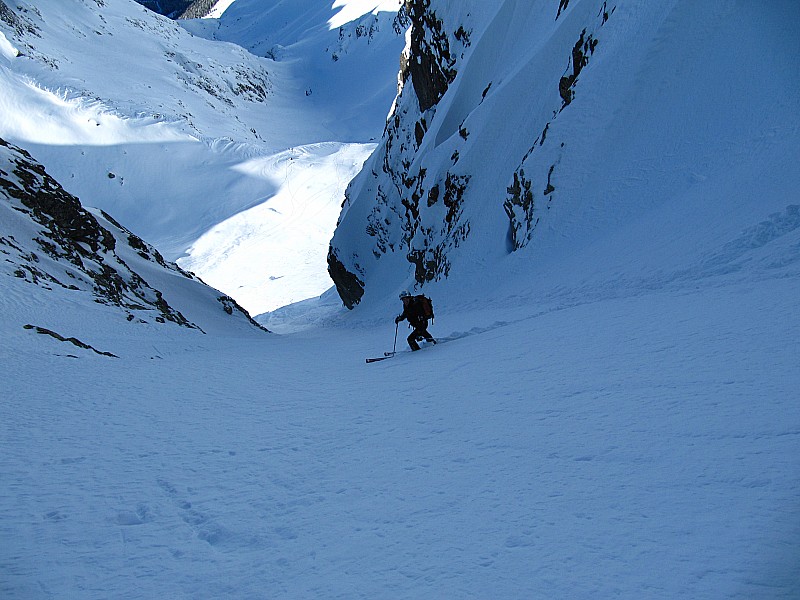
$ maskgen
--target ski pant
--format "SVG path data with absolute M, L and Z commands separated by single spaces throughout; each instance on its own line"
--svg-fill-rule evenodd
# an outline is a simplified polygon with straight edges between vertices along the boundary
M 407 341 L 413 352 L 420 349 L 418 342 L 418 340 L 424 339 L 429 342 L 435 342 L 434 338 L 427 330 L 427 323 L 423 323 L 415 326 L 411 334 L 407 337 Z

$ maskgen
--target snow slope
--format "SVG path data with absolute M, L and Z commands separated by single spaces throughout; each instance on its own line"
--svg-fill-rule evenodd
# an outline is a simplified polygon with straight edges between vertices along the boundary
M 272 182 L 276 191 L 262 202 L 227 219 L 204 234 L 187 249 L 188 256 L 180 261 L 181 266 L 193 272 L 201 273 L 204 280 L 220 289 L 227 290 L 254 314 L 259 314 L 319 295 L 331 286 L 326 274 L 326 258 L 329 239 L 341 208 L 343 190 L 361 168 L 364 161 L 374 148 L 374 144 L 346 144 L 330 142 L 299 147 L 265 158 L 255 158 L 235 167 L 243 175 Z M 254 256 L 258 258 L 259 268 L 253 269 Z
M 545 304 L 519 298 L 513 307 L 495 303 L 458 314 L 443 306 L 432 332 L 457 338 L 435 347 L 367 366 L 362 359 L 392 348 L 391 319 L 258 339 L 132 329 L 120 337 L 118 326 L 92 327 L 91 343 L 122 358 L 115 360 L 72 350 L 78 358 L 66 358 L 60 344 L 11 326 L 8 315 L 17 311 L 4 293 L 0 425 L 2 452 L 0 587 L 7 598 L 219 598 L 600 598 L 795 598 L 800 588 L 797 572 L 800 433 L 798 359 L 797 274 L 688 280 L 683 287 L 648 289 L 611 284 L 601 300 L 581 290 L 565 290 Z M 52 302 L 34 309 L 63 323 Z M 87 336 L 86 325 L 76 324 L 67 331 Z
M 433 2 L 451 35 L 464 22 L 473 33 L 456 77 L 431 118 L 419 153 L 392 155 L 428 169 L 424 182 L 436 181 L 459 149 L 458 173 L 472 176 L 462 205 L 473 230 L 465 244 L 450 250 L 451 277 L 425 284 L 438 312 L 431 331 L 442 343 L 413 354 L 405 350 L 406 328 L 391 329 L 399 288 L 415 283 L 402 249 L 369 260 L 364 298 L 348 312 L 333 292 L 271 313 L 262 319 L 288 335 L 268 335 L 250 326 L 225 327 L 227 316 L 210 314 L 212 291 L 162 273 L 153 284 L 209 331 L 133 321 L 73 290 L 49 290 L 14 275 L 4 254 L 0 280 L 0 596 L 11 598 L 149 599 L 154 598 L 466 598 L 787 599 L 800 597 L 800 317 L 800 204 L 797 200 L 798 76 L 792 61 L 798 41 L 794 3 L 707 2 L 617 3 L 564 111 L 557 86 L 582 27 L 597 17 L 597 2 L 571 0 L 556 22 L 556 2 Z M 327 200 L 331 195 L 313 174 L 352 169 L 364 147 L 309 142 L 231 162 L 276 193 L 273 208 L 293 217 L 287 188 Z M 358 219 L 377 207 L 390 221 L 404 216 L 391 205 L 365 202 L 372 165 L 379 179 L 386 138 L 355 183 L 336 239 L 343 260 L 373 256 Z M 509 254 L 509 221 L 502 206 L 521 161 L 536 194 L 538 224 L 528 242 Z M 239 218 L 195 246 L 212 261 L 215 244 L 245 270 L 233 239 L 275 231 L 274 210 L 243 206 Z M 38 324 L 117 356 L 101 355 L 24 327 Z M 294 171 L 303 186 L 279 186 L 280 172 Z M 552 176 L 553 201 L 542 200 L 549 168 L 560 157 Z M 183 184 L 183 171 L 163 172 L 164 186 Z M 75 129 L 81 121 L 58 109 L 56 122 Z M 413 121 L 418 116 L 408 95 L 396 104 Z M 363 360 L 394 348 L 397 356 L 372 365 Z M 521 160 L 545 126 L 549 121 L 545 143 Z M 176 130 L 140 123 L 156 139 Z M 149 154 L 144 150 L 123 164 L 132 169 Z M 421 214 L 427 227 L 442 201 Z M 494 82 L 481 103 L 486 75 Z M 533 85 L 544 68 L 548 85 Z M 1 238 L 28 231 L 16 225 Z M 2 45 L 5 62 L 19 60 Z M 520 89 L 530 101 L 519 111 Z M 205 142 L 165 142 L 203 147 Z

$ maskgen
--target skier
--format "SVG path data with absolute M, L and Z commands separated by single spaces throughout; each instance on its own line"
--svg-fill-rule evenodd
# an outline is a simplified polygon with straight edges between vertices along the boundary
M 408 291 L 404 290 L 399 296 L 403 304 L 403 312 L 395 318 L 395 323 L 398 324 L 403 320 L 407 319 L 410 325 L 414 327 L 412 333 L 406 338 L 412 352 L 420 349 L 418 342 L 424 339 L 428 342 L 435 344 L 436 340 L 432 336 L 427 330 L 428 321 L 423 303 L 426 299 L 430 307 L 430 301 L 423 296 L 412 296 Z

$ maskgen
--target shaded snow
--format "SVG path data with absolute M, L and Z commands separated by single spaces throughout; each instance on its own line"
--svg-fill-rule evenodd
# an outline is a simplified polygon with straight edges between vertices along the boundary
M 159 595 L 207 598 L 336 597 L 459 597 L 792 598 L 797 592 L 799 426 L 797 277 L 762 279 L 758 285 L 723 280 L 671 290 L 614 289 L 617 297 L 602 300 L 551 298 L 551 303 L 452 314 L 445 309 L 431 331 L 460 336 L 434 348 L 365 366 L 363 358 L 391 347 L 391 322 L 252 339 L 98 331 L 91 342 L 122 357 L 116 361 L 83 353 L 69 359 L 52 339 L 33 339 L 19 327 L 4 327 L 2 437 L 4 487 L 1 497 L 3 586 L 9 597 L 78 596 L 84 598 L 148 598 Z

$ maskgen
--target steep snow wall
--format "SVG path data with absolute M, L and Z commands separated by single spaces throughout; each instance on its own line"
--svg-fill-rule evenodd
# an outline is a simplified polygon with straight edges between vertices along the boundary
M 800 181 L 786 157 L 798 148 L 800 78 L 790 59 L 800 51 L 800 7 L 788 0 L 768 4 L 681 0 L 652 3 L 600 0 L 506 0 L 502 2 L 409 0 L 404 7 L 412 22 L 401 77 L 402 86 L 379 147 L 350 186 L 329 254 L 329 270 L 344 304 L 351 308 L 369 296 L 381 297 L 405 287 L 447 287 L 467 279 L 514 276 L 536 281 L 543 264 L 576 256 L 599 261 L 598 268 L 625 268 L 625 252 L 634 251 L 669 269 L 700 258 L 684 249 L 709 238 L 723 245 L 736 233 L 788 205 L 787 197 Z M 621 229 L 618 222 L 639 223 L 639 230 Z

